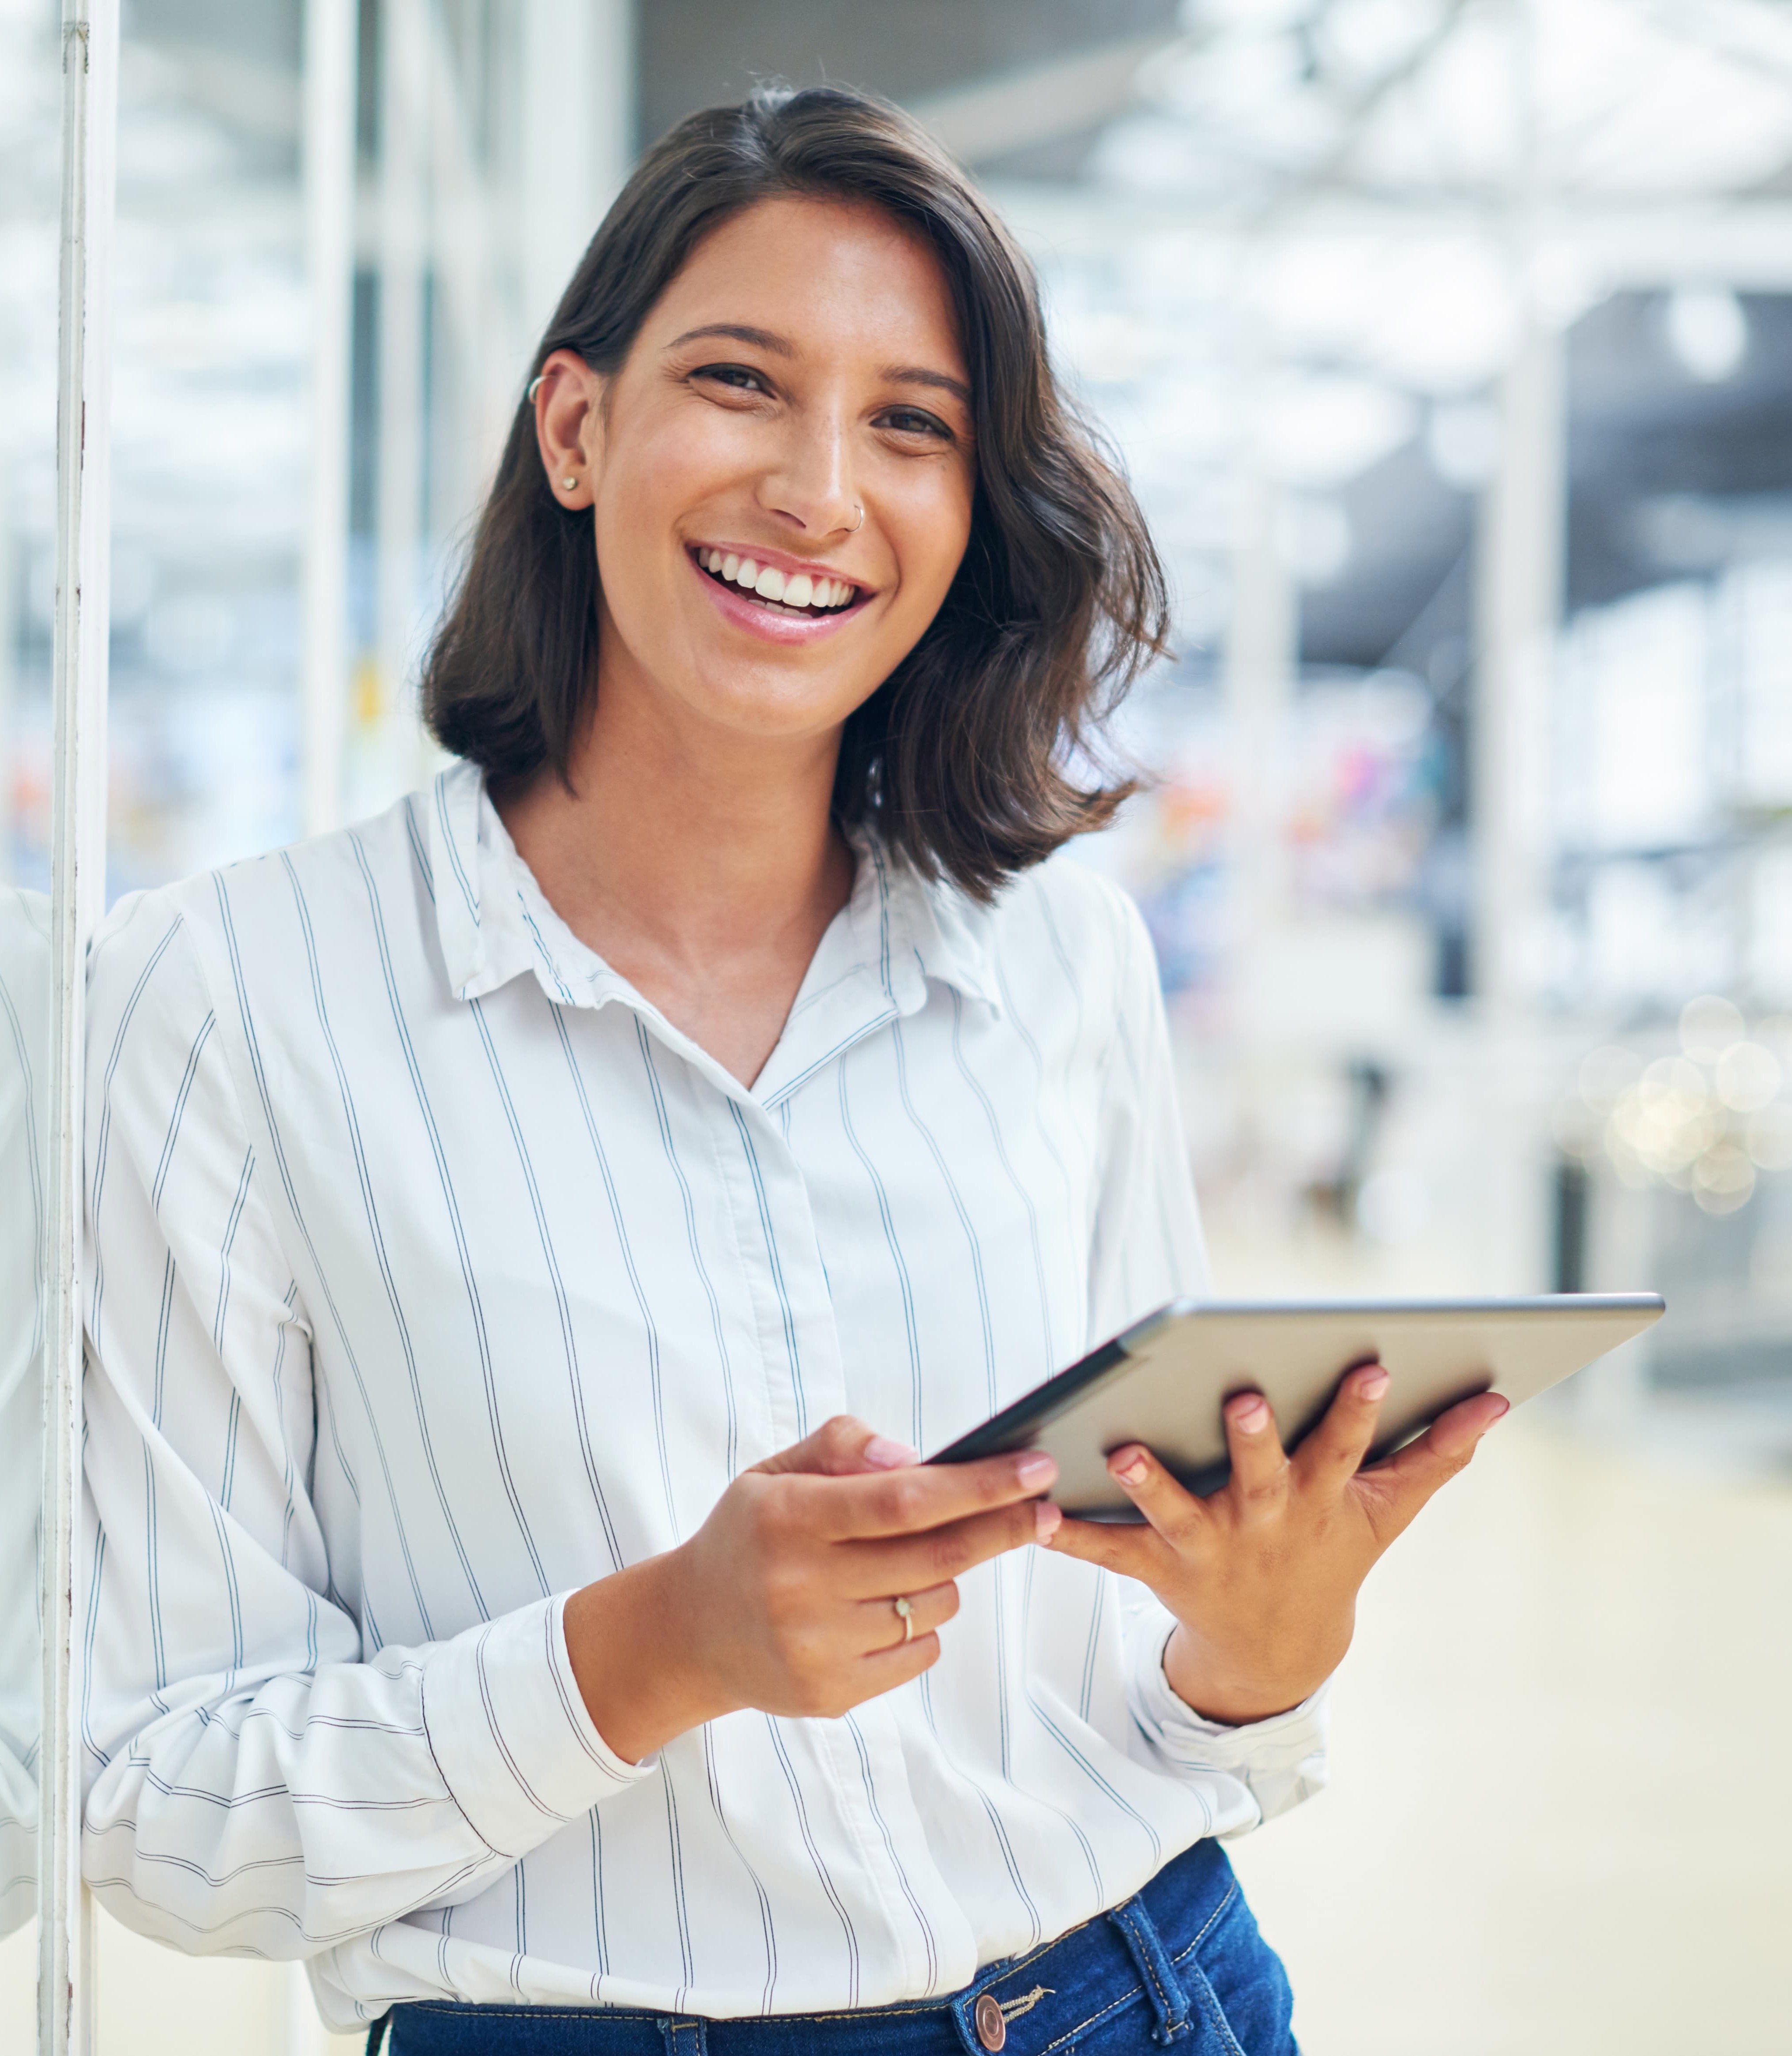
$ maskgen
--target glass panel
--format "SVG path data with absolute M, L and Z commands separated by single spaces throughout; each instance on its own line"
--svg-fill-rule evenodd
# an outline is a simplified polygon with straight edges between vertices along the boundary
M 51 992 L 49 937 L 52 639 L 53 600 L 61 79 L 54 9 L 0 8 L 0 2047 L 23 2053 L 34 2048 L 41 1663 L 39 1568 L 43 1345 L 46 1330 Z
M 1786 918 L 1792 757 L 1786 627 L 1792 619 L 1792 293 L 1734 290 L 1699 283 L 1616 293 L 1583 316 L 1567 351 L 1571 505 L 1568 603 L 1556 712 L 1557 916 L 1565 937 L 1559 975 L 1565 1003 L 1588 1021 L 1556 1119 L 1564 1195 L 1562 1250 L 1596 1288 L 1620 1270 L 1649 1269 L 1675 1311 L 1671 1328 L 1597 1389 L 1600 1417 L 1610 1429 L 1659 1433 L 1734 1467 L 1784 1470 L 1792 1452 L 1792 936 Z
M 0 2046 L 29 2049 L 35 1975 L 31 1934 L 37 1888 L 38 1727 L 41 1690 L 38 1535 L 42 1464 L 40 1431 L 47 1295 L 46 1251 L 47 1137 L 50 972 L 49 903 L 42 889 L 10 880 L 0 887 Z

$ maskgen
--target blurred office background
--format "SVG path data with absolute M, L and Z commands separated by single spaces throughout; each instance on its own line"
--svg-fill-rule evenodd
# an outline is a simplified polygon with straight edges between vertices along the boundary
M 1180 1047 L 1185 1116 L 1222 1291 L 1430 1292 L 1656 1287 L 1671 1307 L 1656 1334 L 1512 1426 L 1378 1576 L 1338 1695 L 1336 1789 L 1238 1854 L 1295 1978 L 1303 2042 L 1319 2056 L 1502 2056 L 1521 2050 L 1792 2051 L 1782 1958 L 1792 1922 L 1792 1769 L 1774 1739 L 1787 1688 L 1792 1481 L 1792 12 L 1766 0 L 126 0 L 117 257 L 110 892 L 156 882 L 370 811 L 428 773 L 412 678 L 540 326 L 632 153 L 683 113 L 773 77 L 863 83 L 910 105 L 976 173 L 1038 263 L 1062 363 L 1133 475 L 1173 576 L 1177 654 L 1136 691 L 1115 739 L 1153 777 L 1115 832 L 1084 852 L 1138 893 L 1156 938 Z M 49 0 L 0 1 L 0 877 L 45 884 L 53 538 L 57 30 Z M 103 2050 L 306 2048 L 312 2030 L 281 1972 L 167 1960 L 110 1928 L 101 1936 Z M 26 1976 L 19 1937 L 0 1953 L 0 2020 Z

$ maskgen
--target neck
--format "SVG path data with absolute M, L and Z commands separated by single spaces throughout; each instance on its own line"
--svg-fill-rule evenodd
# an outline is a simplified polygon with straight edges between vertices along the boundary
M 714 979 L 731 967 L 795 953 L 803 965 L 850 890 L 853 859 L 830 815 L 839 732 L 798 738 L 754 737 L 707 721 L 603 667 L 592 714 L 569 764 L 571 791 L 549 772 L 498 803 L 508 829 L 551 903 L 576 934 L 646 990 L 671 978 Z

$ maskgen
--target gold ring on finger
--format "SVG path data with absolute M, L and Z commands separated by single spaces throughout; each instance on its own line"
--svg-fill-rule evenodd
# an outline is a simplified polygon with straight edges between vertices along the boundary
M 913 1620 L 913 1607 L 910 1599 L 904 1596 L 896 1596 L 892 1603 L 897 1615 L 902 1622 L 904 1631 L 903 1639 L 904 1643 L 912 1640 L 914 1634 Z

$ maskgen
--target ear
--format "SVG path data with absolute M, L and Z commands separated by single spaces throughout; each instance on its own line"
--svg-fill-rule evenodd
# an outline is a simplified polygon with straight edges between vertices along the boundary
M 563 507 L 574 510 L 591 507 L 595 498 L 595 472 L 601 460 L 603 378 L 573 352 L 562 349 L 549 355 L 533 388 L 538 449 L 554 496 Z

